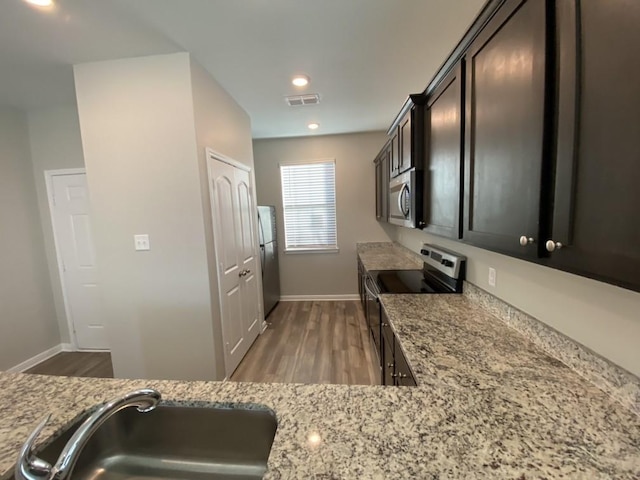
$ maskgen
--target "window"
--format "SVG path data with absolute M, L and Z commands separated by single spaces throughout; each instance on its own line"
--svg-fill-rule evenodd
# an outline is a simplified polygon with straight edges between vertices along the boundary
M 337 251 L 336 211 L 335 188 L 335 160 L 324 160 L 314 162 L 280 165 L 284 218 L 285 242 L 285 251 L 291 252 L 326 251 Z

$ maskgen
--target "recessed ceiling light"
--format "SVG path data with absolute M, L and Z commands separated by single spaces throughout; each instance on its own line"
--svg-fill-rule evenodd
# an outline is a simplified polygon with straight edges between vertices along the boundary
M 28 3 L 39 7 L 49 7 L 53 5 L 53 0 L 24 0 Z
M 309 123 L 308 126 L 309 129 L 314 130 L 318 129 L 319 128 L 319 124 L 317 123 Z
M 298 87 L 302 87 L 308 85 L 310 80 L 308 76 L 300 74 L 293 77 L 292 82 L 292 84 Z

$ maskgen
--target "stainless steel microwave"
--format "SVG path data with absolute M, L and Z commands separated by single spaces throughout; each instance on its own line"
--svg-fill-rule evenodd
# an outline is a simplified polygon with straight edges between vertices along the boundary
M 411 169 L 396 177 L 390 180 L 389 189 L 389 222 L 396 225 L 412 228 L 419 226 L 422 220 L 421 216 L 422 208 L 422 178 L 415 169 Z

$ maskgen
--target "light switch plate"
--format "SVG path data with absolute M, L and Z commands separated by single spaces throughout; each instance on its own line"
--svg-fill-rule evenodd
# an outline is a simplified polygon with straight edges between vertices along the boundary
M 150 250 L 149 234 L 137 234 L 135 235 L 134 236 L 134 242 L 135 250 L 138 251 L 146 251 Z
M 495 269 L 495 268 L 490 267 L 489 269 L 488 282 L 491 287 L 495 287 L 496 285 L 497 277 L 497 273 Z

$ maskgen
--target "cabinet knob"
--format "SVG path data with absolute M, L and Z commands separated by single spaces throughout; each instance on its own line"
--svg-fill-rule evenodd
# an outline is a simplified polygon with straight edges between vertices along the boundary
M 418 227 L 420 228 L 424 228 L 426 226 L 426 222 L 422 221 L 418 222 Z
M 389 327 L 389 324 L 384 322 L 382 322 L 381 325 L 383 327 Z
M 389 369 L 393 369 L 394 368 L 394 364 L 392 363 L 388 363 L 387 366 Z
M 523 236 L 520 237 L 519 242 L 521 246 L 526 246 L 534 243 L 535 242 L 534 238 L 523 235 Z
M 564 245 L 560 242 L 555 242 L 552 240 L 548 240 L 545 245 L 546 249 L 548 252 L 552 252 L 556 250 L 561 249 Z
M 407 378 L 407 374 L 402 373 L 398 373 L 397 376 L 399 378 Z
M 393 373 L 390 375 L 393 379 L 394 378 L 398 377 L 398 374 Z

